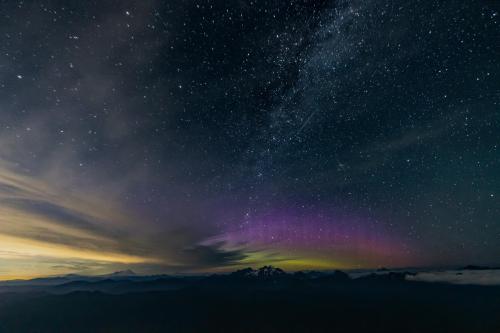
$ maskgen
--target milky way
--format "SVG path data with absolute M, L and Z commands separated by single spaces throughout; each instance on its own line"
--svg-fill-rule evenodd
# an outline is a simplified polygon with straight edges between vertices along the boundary
M 141 273 L 226 271 L 245 266 L 272 264 L 288 269 L 313 269 L 498 264 L 500 249 L 500 136 L 500 94 L 499 7 L 496 2 L 372 1 L 159 1 L 23 2 L 5 1 L 0 4 L 0 261 L 0 279 L 66 273 L 99 274 L 129 267 Z

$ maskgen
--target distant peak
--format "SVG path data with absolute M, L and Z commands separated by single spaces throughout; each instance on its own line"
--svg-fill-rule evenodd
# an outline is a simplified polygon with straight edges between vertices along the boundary
M 264 266 L 256 270 L 249 268 L 242 269 L 232 273 L 232 276 L 248 278 L 268 278 L 287 275 L 286 274 L 282 269 L 271 266 Z
M 285 273 L 282 269 L 271 266 L 265 266 L 260 268 L 259 267 L 258 274 L 259 276 L 264 277 L 268 277 L 280 275 L 284 275 Z
M 107 276 L 135 276 L 136 274 L 135 272 L 129 269 L 128 270 L 118 271 L 110 274 Z

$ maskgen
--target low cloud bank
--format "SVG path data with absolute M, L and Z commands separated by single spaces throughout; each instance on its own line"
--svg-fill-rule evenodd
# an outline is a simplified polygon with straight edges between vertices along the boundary
M 491 285 L 500 285 L 500 270 L 480 270 L 476 271 L 468 270 L 451 270 L 447 271 L 425 272 L 418 273 L 413 276 L 407 276 L 406 279 L 410 281 L 435 282 L 443 282 L 457 284 Z

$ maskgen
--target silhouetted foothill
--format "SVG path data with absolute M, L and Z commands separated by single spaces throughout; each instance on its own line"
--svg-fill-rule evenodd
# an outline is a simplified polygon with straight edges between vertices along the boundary
M 484 270 L 497 269 L 495 268 L 490 267 L 486 266 L 472 265 L 468 265 L 464 267 L 463 270 Z
M 335 270 L 334 272 L 329 274 L 325 274 L 315 279 L 319 282 L 329 282 L 333 283 L 340 282 L 346 282 L 351 280 L 351 279 L 348 274 L 344 272 L 339 270 Z
M 233 277 L 255 277 L 256 275 L 256 271 L 253 269 L 249 267 L 244 269 L 238 270 L 230 274 Z
M 412 273 L 406 272 L 390 272 L 388 273 L 380 274 L 372 273 L 368 275 L 357 278 L 356 281 L 371 282 L 369 281 L 378 282 L 386 282 L 405 281 L 407 275 L 412 275 Z

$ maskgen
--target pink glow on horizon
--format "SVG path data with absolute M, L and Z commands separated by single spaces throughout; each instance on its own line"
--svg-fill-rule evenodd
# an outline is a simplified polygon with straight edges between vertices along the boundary
M 273 250 L 279 253 L 291 256 L 302 253 L 312 253 L 323 258 L 329 258 L 364 264 L 369 263 L 375 266 L 405 266 L 413 264 L 414 259 L 407 244 L 399 237 L 385 229 L 382 224 L 368 218 L 356 217 L 337 214 L 289 214 L 277 211 L 257 216 L 247 216 L 239 226 L 225 231 L 218 239 L 232 246 L 242 245 L 254 248 Z

